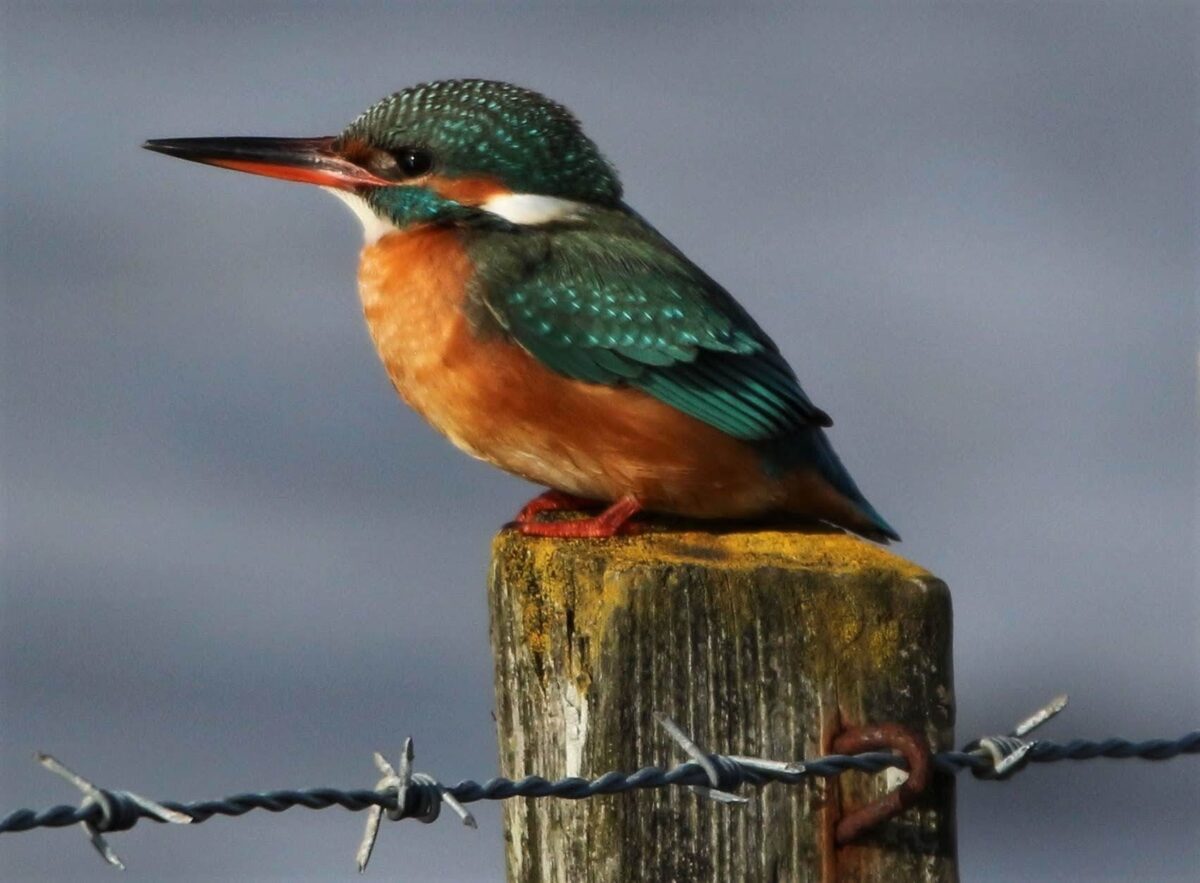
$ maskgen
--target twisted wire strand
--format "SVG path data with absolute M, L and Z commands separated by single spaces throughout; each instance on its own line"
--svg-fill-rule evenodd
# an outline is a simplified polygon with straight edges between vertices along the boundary
M 482 783 L 467 779 L 449 787 L 431 781 L 410 784 L 404 807 L 397 807 L 397 793 L 364 789 L 346 790 L 328 787 L 243 793 L 221 799 L 188 803 L 161 801 L 163 807 L 188 814 L 196 824 L 218 815 L 236 817 L 257 809 L 278 813 L 300 806 L 315 810 L 338 806 L 354 812 L 376 807 L 399 812 L 399 818 L 414 816 L 445 793 L 464 803 L 520 797 L 578 799 L 650 788 L 714 785 L 707 771 L 697 761 L 686 761 L 667 770 L 647 766 L 631 773 L 612 771 L 591 780 L 575 777 L 551 781 L 535 775 L 516 780 L 496 776 Z M 744 784 L 762 785 L 772 782 L 795 785 L 810 777 L 834 777 L 850 770 L 870 774 L 905 766 L 904 759 L 891 753 L 874 752 L 855 755 L 831 755 L 792 765 L 771 765 L 726 755 L 707 755 L 718 775 L 717 787 L 728 792 Z M 1041 740 L 1032 742 L 1024 761 L 1035 763 L 1090 760 L 1099 758 L 1159 761 L 1200 752 L 1200 729 L 1176 739 L 1129 740 L 1118 738 L 1095 741 L 1077 739 L 1064 743 Z M 128 792 L 103 790 L 112 807 L 106 824 L 101 807 L 92 801 L 81 806 L 61 805 L 38 811 L 22 808 L 0 819 L 0 833 L 16 833 L 41 828 L 58 828 L 86 821 L 108 832 L 127 830 L 145 817 L 162 823 Z M 935 769 L 953 775 L 964 769 L 986 774 L 994 761 L 977 751 L 944 751 L 933 756 Z

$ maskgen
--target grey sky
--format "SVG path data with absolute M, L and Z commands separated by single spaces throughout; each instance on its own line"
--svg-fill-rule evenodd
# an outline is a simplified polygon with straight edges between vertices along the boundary
M 458 454 L 395 400 L 363 329 L 352 281 L 360 232 L 343 207 L 314 190 L 172 162 L 136 148 L 148 136 L 333 133 L 379 96 L 421 80 L 480 74 L 536 87 L 569 105 L 622 173 L 629 201 L 740 299 L 780 343 L 814 400 L 836 418 L 833 440 L 865 492 L 906 538 L 899 551 L 943 576 L 954 590 L 960 741 L 1003 729 L 1058 691 L 1073 699 L 1048 736 L 1177 735 L 1200 724 L 1197 557 L 1198 13 L 1192 4 L 1017 3 L 808 7 L 532 5 L 24 3 L 0 2 L 3 308 L 0 360 L 3 569 L 0 599 L 0 811 L 75 800 L 29 760 L 34 748 L 50 750 L 103 784 L 179 799 L 306 784 L 370 785 L 370 752 L 414 735 L 420 766 L 448 778 L 489 776 L 496 770 L 483 584 L 489 536 L 535 490 Z M 964 880 L 1182 879 L 1196 867 L 1197 764 L 1187 759 L 1163 766 L 1103 764 L 1032 770 L 1008 786 L 960 780 L 960 854 Z M 134 880 L 351 879 L 361 816 L 299 811 L 173 831 L 151 825 L 114 838 Z M 371 871 L 384 880 L 498 879 L 502 866 L 499 815 L 482 809 L 478 833 L 451 824 L 386 826 Z M 0 877 L 23 880 L 98 879 L 107 872 L 75 831 L 4 838 Z

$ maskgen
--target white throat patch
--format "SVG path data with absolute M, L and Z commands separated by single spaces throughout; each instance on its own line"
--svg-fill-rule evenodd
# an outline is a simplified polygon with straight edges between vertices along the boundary
M 330 193 L 346 204 L 362 224 L 365 242 L 368 246 L 378 241 L 381 237 L 399 229 L 388 219 L 380 216 L 372 209 L 362 197 L 354 193 L 334 187 L 322 187 L 320 188 Z

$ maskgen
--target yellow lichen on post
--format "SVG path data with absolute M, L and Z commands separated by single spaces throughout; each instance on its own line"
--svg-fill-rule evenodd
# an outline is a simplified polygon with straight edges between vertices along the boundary
M 668 529 L 605 541 L 528 538 L 507 530 L 495 539 L 490 593 L 501 759 L 504 775 L 595 776 L 609 770 L 671 765 L 685 758 L 652 719 L 657 710 L 672 716 L 705 750 L 789 760 L 819 756 L 843 727 L 897 720 L 925 734 L 937 748 L 950 746 L 953 720 L 949 591 L 931 573 L 881 548 L 841 533 Z M 509 800 L 505 808 L 509 879 L 543 881 L 835 879 L 853 871 L 853 879 L 954 879 L 951 783 L 939 781 L 923 801 L 857 846 L 834 850 L 830 834 L 842 810 L 881 795 L 882 777 L 844 776 L 841 782 L 762 788 L 747 807 L 714 806 L 685 791 L 668 790 L 576 800 Z

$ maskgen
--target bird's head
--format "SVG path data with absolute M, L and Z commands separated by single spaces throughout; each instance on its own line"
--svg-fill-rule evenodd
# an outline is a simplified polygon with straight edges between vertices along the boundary
M 152 140 L 144 144 L 148 149 L 189 160 L 328 188 L 347 202 L 363 222 L 369 241 L 391 229 L 439 221 L 492 221 L 522 225 L 546 223 L 572 217 L 589 205 L 616 206 L 622 191 L 615 172 L 567 109 L 535 92 L 502 82 L 479 80 L 449 80 L 420 85 L 393 94 L 366 110 L 339 135 L 315 138 L 193 138 Z

